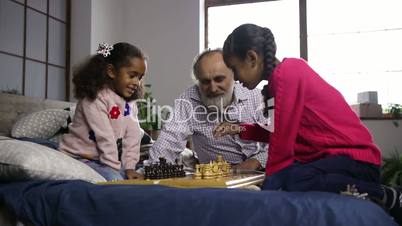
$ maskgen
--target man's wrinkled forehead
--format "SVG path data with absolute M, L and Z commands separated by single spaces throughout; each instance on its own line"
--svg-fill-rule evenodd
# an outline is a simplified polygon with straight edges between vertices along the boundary
M 223 60 L 222 54 L 218 52 L 204 56 L 201 60 L 199 66 L 199 79 L 208 79 L 212 80 L 216 77 L 219 76 L 223 76 L 227 77 L 232 75 L 232 71 L 226 65 Z

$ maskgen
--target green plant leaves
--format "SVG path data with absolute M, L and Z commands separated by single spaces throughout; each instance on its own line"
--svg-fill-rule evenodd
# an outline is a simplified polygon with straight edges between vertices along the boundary
M 393 186 L 401 186 L 402 184 L 402 155 L 395 151 L 390 157 L 386 158 L 383 159 L 383 163 L 381 175 L 381 182 L 386 185 Z

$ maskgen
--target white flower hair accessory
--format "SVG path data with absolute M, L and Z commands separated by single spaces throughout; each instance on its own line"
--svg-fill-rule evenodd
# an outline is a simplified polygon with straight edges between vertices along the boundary
M 105 57 L 106 57 L 112 53 L 109 51 L 113 50 L 113 45 L 109 45 L 109 44 L 104 42 L 104 43 L 99 44 L 99 46 L 97 50 L 97 54 L 101 54 Z

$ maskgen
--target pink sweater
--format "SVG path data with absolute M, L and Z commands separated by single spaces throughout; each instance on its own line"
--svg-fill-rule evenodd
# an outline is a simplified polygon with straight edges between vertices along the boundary
M 121 97 L 111 90 L 107 88 L 99 92 L 96 99 L 92 101 L 85 98 L 77 103 L 75 114 L 73 121 L 69 127 L 69 133 L 64 135 L 60 145 L 59 150 L 72 156 L 76 156 L 88 159 L 99 160 L 106 165 L 118 170 L 123 166 L 124 169 L 134 169 L 139 159 L 139 155 L 141 136 L 139 123 L 137 117 L 137 108 L 134 101 L 128 103 Z M 119 157 L 117 142 L 118 138 L 122 138 L 122 142 L 121 163 Z
M 274 97 L 274 132 L 271 133 L 255 124 L 244 124 L 240 137 L 247 140 L 270 142 L 266 171 L 268 176 L 290 165 L 295 161 L 306 163 L 332 155 L 345 155 L 357 160 L 377 165 L 381 164 L 381 152 L 374 143 L 370 133 L 337 90 L 326 82 L 301 59 L 287 58 L 275 68 L 269 80 L 269 88 Z

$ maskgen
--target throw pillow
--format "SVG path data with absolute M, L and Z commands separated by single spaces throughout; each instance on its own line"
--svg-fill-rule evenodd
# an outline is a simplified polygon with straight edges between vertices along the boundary
M 54 135 L 59 131 L 61 127 L 66 125 L 66 122 L 69 117 L 69 112 L 65 110 L 61 109 L 48 109 L 46 110 L 40 111 L 29 114 L 24 117 L 20 119 L 13 125 L 11 133 L 11 137 L 19 138 L 26 137 L 31 138 L 48 139 Z
M 10 139 L 11 140 L 0 140 L 0 180 L 5 181 L 16 181 L 38 179 L 66 180 L 73 179 L 78 179 L 93 182 L 102 182 L 106 180 L 90 167 L 79 161 L 67 155 L 42 145 L 30 142 Z

